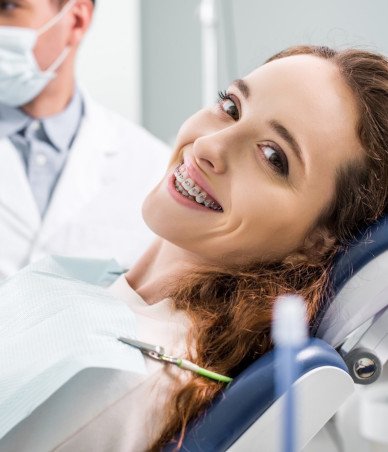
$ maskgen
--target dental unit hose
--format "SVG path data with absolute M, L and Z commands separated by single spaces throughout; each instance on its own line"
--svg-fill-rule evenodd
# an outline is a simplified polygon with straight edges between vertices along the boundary
M 282 396 L 282 413 L 281 428 L 282 432 L 281 439 L 281 452 L 297 452 L 297 427 L 296 423 L 297 395 L 294 390 L 293 383 L 297 376 L 298 370 L 296 358 L 299 349 L 303 346 L 307 339 L 306 309 L 304 301 L 300 296 L 291 295 L 279 297 L 275 303 L 273 316 L 272 335 L 275 346 L 275 387 L 278 398 Z

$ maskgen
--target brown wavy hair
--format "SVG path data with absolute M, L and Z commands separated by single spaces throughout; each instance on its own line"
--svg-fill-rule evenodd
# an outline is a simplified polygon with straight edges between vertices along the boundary
M 194 326 L 189 339 L 195 348 L 195 360 L 199 365 L 225 375 L 236 376 L 248 365 L 271 348 L 270 328 L 273 303 L 277 296 L 289 293 L 301 294 L 306 301 L 309 319 L 312 324 L 323 299 L 330 296 L 329 277 L 334 256 L 339 248 L 346 248 L 357 232 L 387 212 L 388 169 L 388 62 L 385 56 L 358 49 L 334 50 L 326 47 L 310 46 L 299 46 L 286 49 L 270 58 L 267 62 L 277 59 L 302 54 L 314 55 L 335 63 L 358 103 L 358 115 L 357 134 L 364 152 L 362 161 L 353 162 L 338 171 L 336 177 L 336 191 L 331 203 L 322 213 L 315 226 L 323 226 L 332 239 L 330 247 L 319 253 L 291 256 L 282 261 L 236 268 L 203 270 L 186 276 L 170 293 L 177 309 L 185 311 L 191 318 Z M 149 450 L 157 451 L 172 441 L 179 451 L 189 421 L 205 411 L 208 404 L 224 387 L 219 383 L 193 375 L 184 383 L 178 383 L 164 414 L 166 420 L 162 433 Z

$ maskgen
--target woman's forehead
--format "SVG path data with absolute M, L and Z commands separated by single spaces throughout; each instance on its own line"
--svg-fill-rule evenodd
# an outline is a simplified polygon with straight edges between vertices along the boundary
M 319 93 L 331 91 L 343 97 L 342 90 L 352 97 L 350 90 L 343 79 L 337 66 L 332 62 L 319 57 L 308 55 L 297 55 L 283 58 L 269 62 L 259 67 L 248 75 L 245 79 L 251 93 L 262 92 L 271 88 L 280 90 L 281 94 L 295 94 L 316 97 Z
M 269 119 L 284 122 L 295 131 L 295 134 L 312 139 L 325 136 L 335 139 L 335 135 L 346 141 L 348 146 L 358 142 L 357 134 L 358 110 L 356 98 L 337 67 L 334 63 L 319 57 L 308 55 L 297 55 L 272 61 L 260 67 L 243 79 L 248 88 L 252 111 L 257 110 L 257 114 L 270 116 Z

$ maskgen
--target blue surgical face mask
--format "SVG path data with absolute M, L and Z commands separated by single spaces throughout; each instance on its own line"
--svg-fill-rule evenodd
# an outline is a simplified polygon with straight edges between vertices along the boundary
M 68 55 L 70 48 L 66 46 L 64 49 L 48 69 L 42 71 L 37 62 L 33 50 L 38 37 L 59 22 L 75 3 L 75 0 L 69 0 L 58 14 L 51 19 L 44 25 L 38 29 L 34 29 L 9 26 L 0 26 L 0 103 L 14 107 L 24 105 L 36 97 L 56 75 L 56 71 Z

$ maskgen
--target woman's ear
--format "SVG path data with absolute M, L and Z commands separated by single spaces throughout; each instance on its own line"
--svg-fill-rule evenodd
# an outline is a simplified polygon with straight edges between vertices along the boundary
M 302 248 L 285 258 L 283 262 L 287 264 L 294 264 L 304 262 L 308 262 L 312 263 L 319 262 L 322 258 L 324 256 L 335 248 L 336 240 L 326 227 L 319 227 L 314 230 L 305 240 Z

